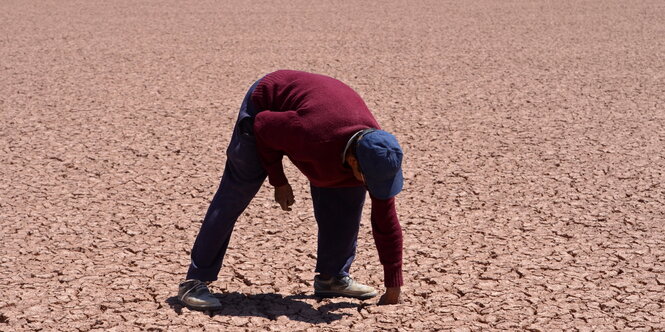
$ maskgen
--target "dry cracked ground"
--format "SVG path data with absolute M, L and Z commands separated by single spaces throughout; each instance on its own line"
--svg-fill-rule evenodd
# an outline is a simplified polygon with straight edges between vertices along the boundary
M 665 327 L 665 4 L 662 0 L 624 1 L 215 1 L 2 1 L 0 10 L 0 330 L 152 330 L 306 330 L 481 331 L 496 330 L 663 331 Z M 224 153 L 239 104 L 249 84 L 266 73 L 285 67 L 335 76 L 359 91 L 384 128 L 396 134 L 405 151 L 405 189 L 398 197 L 398 211 L 405 235 L 404 256 L 405 282 L 402 305 L 378 307 L 373 301 L 313 298 L 312 289 L 316 233 L 306 179 L 287 164 L 298 200 L 292 213 L 277 209 L 267 184 L 238 222 L 220 279 L 211 286 L 225 306 L 210 315 L 183 309 L 174 296 L 189 263 L 188 253 L 223 169 Z M 381 288 L 382 273 L 365 214 L 353 276 Z

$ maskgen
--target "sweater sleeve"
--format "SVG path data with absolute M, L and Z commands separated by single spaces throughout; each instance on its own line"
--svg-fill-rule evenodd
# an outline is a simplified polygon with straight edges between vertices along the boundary
M 402 270 L 402 251 L 403 243 L 402 230 L 397 216 L 394 197 L 387 200 L 380 200 L 372 197 L 371 218 L 372 232 L 378 252 L 380 261 L 384 269 L 384 282 L 386 287 L 394 287 L 403 285 Z
M 254 133 L 257 143 L 257 151 L 262 164 L 268 175 L 269 183 L 275 187 L 287 184 L 289 183 L 284 173 L 282 161 L 286 148 L 295 144 L 298 140 L 294 136 L 296 131 L 293 130 L 297 123 L 297 119 L 295 111 L 280 112 L 266 111 L 262 111 L 256 115 L 254 123 Z

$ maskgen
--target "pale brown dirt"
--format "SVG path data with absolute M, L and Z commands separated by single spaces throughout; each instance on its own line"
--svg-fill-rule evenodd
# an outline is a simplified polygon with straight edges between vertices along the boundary
M 0 0 L 0 331 L 15 330 L 414 330 L 640 330 L 665 330 L 665 82 L 665 1 L 262 1 L 258 2 L 104 1 L 26 1 Z M 237 225 L 220 279 L 212 286 L 226 307 L 212 316 L 182 308 L 173 297 L 189 261 L 188 253 L 223 168 L 225 149 L 240 101 L 249 85 L 264 74 L 283 67 L 328 74 L 347 82 L 363 96 L 384 128 L 397 134 L 405 151 L 405 188 L 397 204 L 405 235 L 403 304 L 379 308 L 371 301 L 313 299 L 312 286 L 316 233 L 306 179 L 288 166 L 298 201 L 293 212 L 278 211 L 266 185 Z M 374 286 L 382 286 L 382 273 L 365 216 L 353 275 Z

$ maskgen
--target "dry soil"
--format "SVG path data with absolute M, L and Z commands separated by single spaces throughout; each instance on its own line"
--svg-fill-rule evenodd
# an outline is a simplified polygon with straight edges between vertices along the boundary
M 665 3 L 661 0 L 617 1 L 147 1 L 2 1 L 0 12 L 0 330 L 152 330 L 318 330 L 473 331 L 502 330 L 665 330 L 665 57 Z M 226 306 L 211 315 L 184 309 L 175 298 L 178 282 L 185 276 L 190 248 L 225 164 L 224 152 L 243 94 L 253 81 L 269 72 L 284 68 L 312 71 L 341 79 L 361 93 L 383 127 L 396 135 L 405 151 L 405 189 L 398 197 L 398 211 L 405 235 L 403 304 L 379 307 L 372 301 L 313 298 L 312 289 L 316 233 L 306 179 L 291 165 L 286 166 L 298 199 L 293 212 L 279 211 L 266 184 L 237 224 L 220 279 L 211 286 Z M 364 282 L 382 288 L 382 272 L 365 215 L 352 275 Z

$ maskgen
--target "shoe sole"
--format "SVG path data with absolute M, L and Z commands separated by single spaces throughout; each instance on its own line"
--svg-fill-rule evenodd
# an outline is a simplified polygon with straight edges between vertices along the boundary
M 324 298 L 343 297 L 354 298 L 358 299 L 363 300 L 369 299 L 377 296 L 377 292 L 365 294 L 355 295 L 341 293 L 337 292 L 315 291 L 314 295 L 318 297 Z
M 221 310 L 223 306 L 218 306 L 206 307 L 202 307 L 190 305 L 180 300 L 180 303 L 185 307 L 191 310 L 200 311 L 212 311 Z

